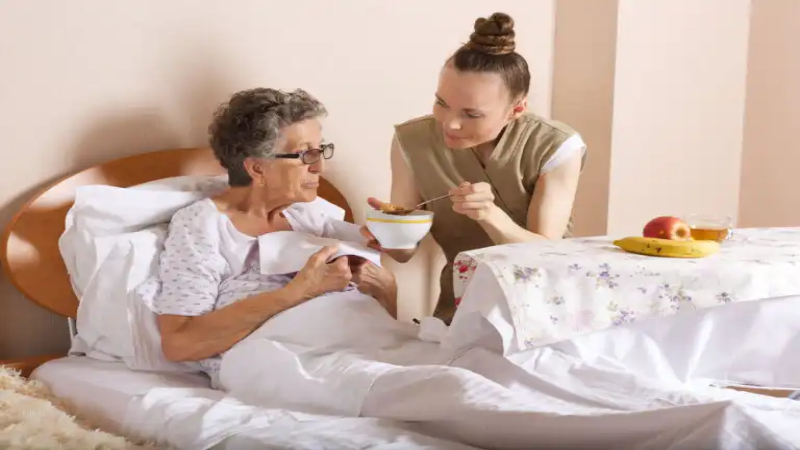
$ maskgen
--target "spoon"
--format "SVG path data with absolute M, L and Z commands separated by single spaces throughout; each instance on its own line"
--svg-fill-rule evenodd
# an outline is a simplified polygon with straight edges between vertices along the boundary
M 441 196 L 422 202 L 418 204 L 413 208 L 409 209 L 397 209 L 389 211 L 382 211 L 383 213 L 393 215 L 405 215 L 409 214 L 414 211 L 419 209 L 423 206 L 430 203 L 446 198 L 450 197 L 450 194 L 446 194 Z

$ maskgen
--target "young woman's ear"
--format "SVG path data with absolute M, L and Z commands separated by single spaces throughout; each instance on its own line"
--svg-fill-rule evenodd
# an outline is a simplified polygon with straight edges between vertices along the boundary
M 513 104 L 515 105 L 512 108 L 511 115 L 511 119 L 515 119 L 521 116 L 527 110 L 528 102 L 527 98 L 523 98 Z
M 515 119 L 525 113 L 528 109 L 528 101 L 527 97 L 521 99 L 516 103 L 514 104 L 514 108 L 510 109 L 512 114 L 514 119 Z

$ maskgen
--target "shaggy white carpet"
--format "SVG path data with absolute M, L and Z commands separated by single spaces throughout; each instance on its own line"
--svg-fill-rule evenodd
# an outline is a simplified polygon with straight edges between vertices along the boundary
M 47 387 L 41 383 L 20 377 L 18 373 L 0 365 L 0 449 L 41 450 L 59 449 L 70 450 L 151 450 L 157 447 L 141 445 L 96 429 L 70 414 L 68 405 L 51 394 Z

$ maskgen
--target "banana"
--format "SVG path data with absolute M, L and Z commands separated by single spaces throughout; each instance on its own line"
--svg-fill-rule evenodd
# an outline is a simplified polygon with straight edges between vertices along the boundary
M 683 241 L 654 238 L 648 238 L 632 236 L 620 239 L 614 241 L 613 244 L 627 252 L 651 256 L 682 258 L 702 258 L 717 253 L 720 248 L 720 244 L 714 241 L 696 240 L 687 240 Z

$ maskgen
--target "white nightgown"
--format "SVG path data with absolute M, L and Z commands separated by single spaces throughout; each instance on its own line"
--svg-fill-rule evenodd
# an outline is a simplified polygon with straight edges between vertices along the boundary
M 261 275 L 260 270 L 258 239 L 237 230 L 227 216 L 221 213 L 211 199 L 203 199 L 179 211 L 173 216 L 160 258 L 158 276 L 140 287 L 141 296 L 153 313 L 186 316 L 200 316 L 256 294 L 277 290 L 292 280 L 296 273 L 276 275 Z M 293 230 L 303 232 L 322 237 L 330 237 L 351 241 L 361 241 L 357 225 L 333 219 L 302 203 L 297 203 L 286 209 L 284 214 Z M 211 377 L 213 386 L 218 386 L 218 375 L 221 355 L 199 361 L 204 371 Z M 352 283 L 346 290 L 354 289 Z

